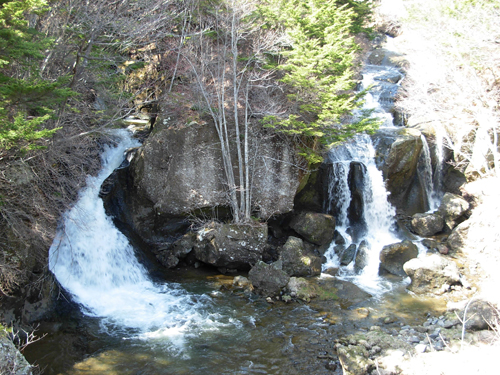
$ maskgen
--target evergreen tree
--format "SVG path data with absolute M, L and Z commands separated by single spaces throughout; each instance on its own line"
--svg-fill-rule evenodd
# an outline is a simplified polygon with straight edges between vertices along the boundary
M 318 139 L 323 143 L 329 145 L 342 142 L 359 132 L 372 131 L 377 127 L 377 121 L 365 115 L 354 121 L 350 118 L 354 110 L 360 107 L 362 94 L 355 94 L 354 65 L 357 46 L 352 35 L 353 25 L 357 15 L 348 5 L 338 6 L 336 0 L 300 0 L 286 1 L 278 0 L 272 12 L 278 16 L 274 19 L 284 27 L 288 36 L 289 48 L 281 52 L 285 59 L 278 67 L 285 74 L 281 80 L 287 86 L 290 112 L 287 117 L 272 115 L 266 116 L 263 121 L 266 126 L 275 128 L 280 132 L 306 139 L 306 143 L 311 144 L 312 140 Z M 303 155 L 314 161 L 319 161 L 310 151 L 305 151 Z M 348 116 L 350 121 L 345 121 Z
M 55 107 L 70 95 L 71 91 L 63 86 L 67 81 L 62 77 L 57 80 L 44 79 L 40 74 L 39 65 L 44 57 L 44 52 L 51 46 L 51 40 L 38 33 L 34 27 L 30 27 L 27 17 L 29 15 L 35 16 L 46 9 L 47 5 L 46 0 L 0 0 L 0 148 L 7 149 L 15 148 L 26 150 L 40 147 L 36 140 L 51 136 L 58 128 L 52 129 L 43 128 L 43 124 L 53 115 Z

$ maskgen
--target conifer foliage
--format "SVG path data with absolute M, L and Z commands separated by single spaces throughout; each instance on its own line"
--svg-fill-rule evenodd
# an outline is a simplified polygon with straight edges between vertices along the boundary
M 271 10 L 278 15 L 276 22 L 283 27 L 288 37 L 289 47 L 281 53 L 286 59 L 277 68 L 285 73 L 281 81 L 286 85 L 290 110 L 286 116 L 267 115 L 262 122 L 267 126 L 289 135 L 318 139 L 323 143 L 329 145 L 342 142 L 359 132 L 375 130 L 377 122 L 367 116 L 361 116 L 355 121 L 345 121 L 346 117 L 350 117 L 355 109 L 359 108 L 362 94 L 352 94 L 356 84 L 354 77 L 355 55 L 358 49 L 352 33 L 356 19 L 356 12 L 346 4 L 339 7 L 336 1 L 309 0 L 277 1 Z
M 66 80 L 63 76 L 55 80 L 44 79 L 40 73 L 39 64 L 44 58 L 43 52 L 50 46 L 51 40 L 43 36 L 30 26 L 26 16 L 30 13 L 33 17 L 43 12 L 47 6 L 46 0 L 21 0 L 11 1 L 1 0 L 0 7 L 0 147 L 6 149 L 16 147 L 20 149 L 32 149 L 41 147 L 36 141 L 43 138 L 52 136 L 58 128 L 50 129 L 43 128 L 43 124 L 52 116 L 55 107 L 70 95 L 71 91 L 63 86 Z

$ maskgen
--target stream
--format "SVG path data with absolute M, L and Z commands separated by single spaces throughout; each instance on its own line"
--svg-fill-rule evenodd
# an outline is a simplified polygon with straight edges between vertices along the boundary
M 330 152 L 327 162 L 332 164 L 329 189 L 330 199 L 326 211 L 336 215 L 337 229 L 348 244 L 367 244 L 367 266 L 358 273 L 353 266 L 340 267 L 339 279 L 352 282 L 366 292 L 355 293 L 339 291 L 339 298 L 314 299 L 310 303 L 269 301 L 231 285 L 233 277 L 220 275 L 212 269 L 185 269 L 151 272 L 138 258 L 134 247 L 106 214 L 98 192 L 102 183 L 122 163 L 125 150 L 139 145 L 125 130 L 116 133 L 117 145 L 106 150 L 103 155 L 103 168 L 98 176 L 88 178 L 86 187 L 80 193 L 78 202 L 66 213 L 50 251 L 49 267 L 65 291 L 65 298 L 60 303 L 61 321 L 42 323 L 38 333 L 48 333 L 45 338 L 27 348 L 25 354 L 28 360 L 39 365 L 46 374 L 277 374 L 339 374 L 343 371 L 337 366 L 334 345 L 337 338 L 360 331 L 366 331 L 390 316 L 392 325 L 399 326 L 425 320 L 429 312 L 441 309 L 435 301 L 414 297 L 406 292 L 407 281 L 378 276 L 378 254 L 384 245 L 403 240 L 395 230 L 394 209 L 388 202 L 382 174 L 375 165 L 373 143 L 369 136 L 361 135 L 352 141 Z M 397 92 L 396 68 L 367 66 L 362 85 L 373 86 L 366 102 L 383 121 L 383 128 L 394 127 L 386 102 Z M 355 214 L 348 180 L 353 163 L 362 171 L 359 194 L 363 214 Z M 436 206 L 432 172 L 422 170 L 428 184 L 429 209 Z M 326 254 L 327 261 L 323 268 L 340 266 L 333 242 Z M 322 275 L 319 282 L 328 282 L 328 276 Z

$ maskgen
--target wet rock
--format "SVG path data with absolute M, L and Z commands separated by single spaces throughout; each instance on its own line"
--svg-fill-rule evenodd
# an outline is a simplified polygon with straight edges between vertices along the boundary
M 337 348 L 337 352 L 343 371 L 343 375 L 363 375 L 367 374 L 371 367 L 373 366 L 373 362 L 368 358 L 369 354 L 366 349 L 362 346 L 356 346 L 351 345 L 347 346 L 341 346 Z
M 309 301 L 314 298 L 318 295 L 317 290 L 314 286 L 309 284 L 307 280 L 303 278 L 291 277 L 286 287 L 286 291 L 291 297 L 301 299 L 305 301 Z
M 333 240 L 336 245 L 344 245 L 346 244 L 346 240 L 341 233 L 337 230 L 334 231 L 334 236 Z
M 440 214 L 444 217 L 445 223 L 449 230 L 453 229 L 458 223 L 459 218 L 465 214 L 469 208 L 469 204 L 466 200 L 459 196 L 451 193 L 446 193 L 442 199 L 441 205 L 438 210 Z
M 356 285 L 350 282 L 333 278 L 328 278 L 326 279 L 321 279 L 317 281 L 318 285 L 325 290 L 330 290 L 334 291 L 343 308 L 348 308 L 352 306 L 365 301 L 372 297 L 371 295 L 360 288 Z
M 423 257 L 410 260 L 404 264 L 404 270 L 411 280 L 411 283 L 408 287 L 408 289 L 418 294 L 427 293 L 437 293 L 439 294 L 443 287 L 454 285 L 460 283 L 460 275 L 457 265 L 452 261 L 438 254 L 431 254 Z
M 343 251 L 340 257 L 340 264 L 346 266 L 348 265 L 353 261 L 356 254 L 356 246 L 355 244 L 351 244 L 350 246 Z
M 157 255 L 156 256 L 159 262 L 164 266 L 168 268 L 172 268 L 176 267 L 180 260 L 185 258 L 193 249 L 196 243 L 196 234 L 193 232 L 189 232 L 177 240 L 172 244 L 169 245 L 164 248 L 160 248 L 156 251 Z
M 283 270 L 290 276 L 310 276 L 319 275 L 321 272 L 321 266 L 322 262 L 320 257 L 307 250 L 302 239 L 296 237 L 290 236 L 282 249 L 280 255 L 280 259 L 283 264 Z
M 249 279 L 257 292 L 265 296 L 277 296 L 288 283 L 290 278 L 282 268 L 282 264 L 281 260 L 269 265 L 261 261 L 260 261 L 248 272 Z
M 368 263 L 368 252 L 369 248 L 368 244 L 364 239 L 359 245 L 355 259 L 355 269 L 359 271 L 360 271 L 365 268 Z
M 433 235 L 443 230 L 444 220 L 443 216 L 439 213 L 418 213 L 412 216 L 411 224 L 412 230 L 419 235 L 424 237 Z
M 388 272 L 394 275 L 401 276 L 405 276 L 407 275 L 403 267 L 403 265 L 411 259 L 418 257 L 418 250 L 417 246 L 410 241 L 406 240 L 399 243 L 384 246 L 380 254 L 380 269 Z
M 362 163 L 354 161 L 350 163 L 350 167 L 348 177 L 348 181 L 349 189 L 351 193 L 351 201 L 348 210 L 348 217 L 351 223 L 356 223 L 360 222 L 363 218 L 364 205 L 363 194 L 365 184 L 366 166 Z
M 323 271 L 323 273 L 327 274 L 331 276 L 336 276 L 338 274 L 339 268 L 337 267 L 330 267 Z
M 323 245 L 332 242 L 334 236 L 335 226 L 335 220 L 333 216 L 314 212 L 300 212 L 295 215 L 290 223 L 290 227 L 303 237 L 308 241 L 317 245 Z
M 248 288 L 251 284 L 250 280 L 247 278 L 243 276 L 235 276 L 233 280 L 233 285 L 239 287 L 244 288 Z
M 491 328 L 491 325 L 495 323 L 499 317 L 497 309 L 487 301 L 478 299 L 471 302 L 467 300 L 456 303 L 448 303 L 447 310 L 458 315 L 462 321 L 466 321 L 466 329 L 475 330 L 483 330 Z
M 213 222 L 198 231 L 196 235 L 196 242 L 194 249 L 196 259 L 205 263 L 218 267 L 247 270 L 254 264 L 261 260 L 264 251 L 267 239 L 267 225 L 258 225 L 254 224 L 250 225 L 222 224 Z

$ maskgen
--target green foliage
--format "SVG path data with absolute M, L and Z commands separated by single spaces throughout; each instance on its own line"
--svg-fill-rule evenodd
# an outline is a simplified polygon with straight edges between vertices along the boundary
M 54 108 L 74 93 L 66 87 L 68 80 L 65 76 L 55 80 L 47 80 L 41 77 L 39 70 L 39 63 L 43 59 L 45 50 L 51 46 L 52 41 L 40 34 L 34 29 L 30 27 L 25 17 L 29 13 L 40 13 L 46 9 L 47 5 L 46 0 L 22 0 L 12 1 L 0 0 L 0 147 L 6 149 L 17 147 L 26 150 L 41 148 L 35 142 L 40 139 L 52 136 L 57 129 L 43 129 L 42 125 L 54 114 Z
M 278 67 L 285 73 L 281 81 L 289 87 L 288 100 L 293 112 L 286 119 L 275 116 L 268 116 L 263 119 L 264 126 L 273 128 L 288 135 L 318 138 L 324 144 L 331 145 L 342 142 L 359 132 L 372 131 L 378 126 L 377 121 L 362 116 L 360 120 L 342 125 L 344 118 L 351 115 L 354 110 L 360 107 L 362 94 L 354 94 L 355 83 L 353 69 L 355 54 L 359 50 L 352 35 L 353 28 L 357 15 L 347 1 L 345 6 L 338 7 L 338 1 L 332 0 L 325 1 L 317 0 L 295 0 L 291 1 L 279 1 L 272 12 L 266 13 L 284 26 L 290 39 L 290 48 L 281 53 L 287 60 Z M 317 156 L 309 155 L 308 158 L 317 160 Z

